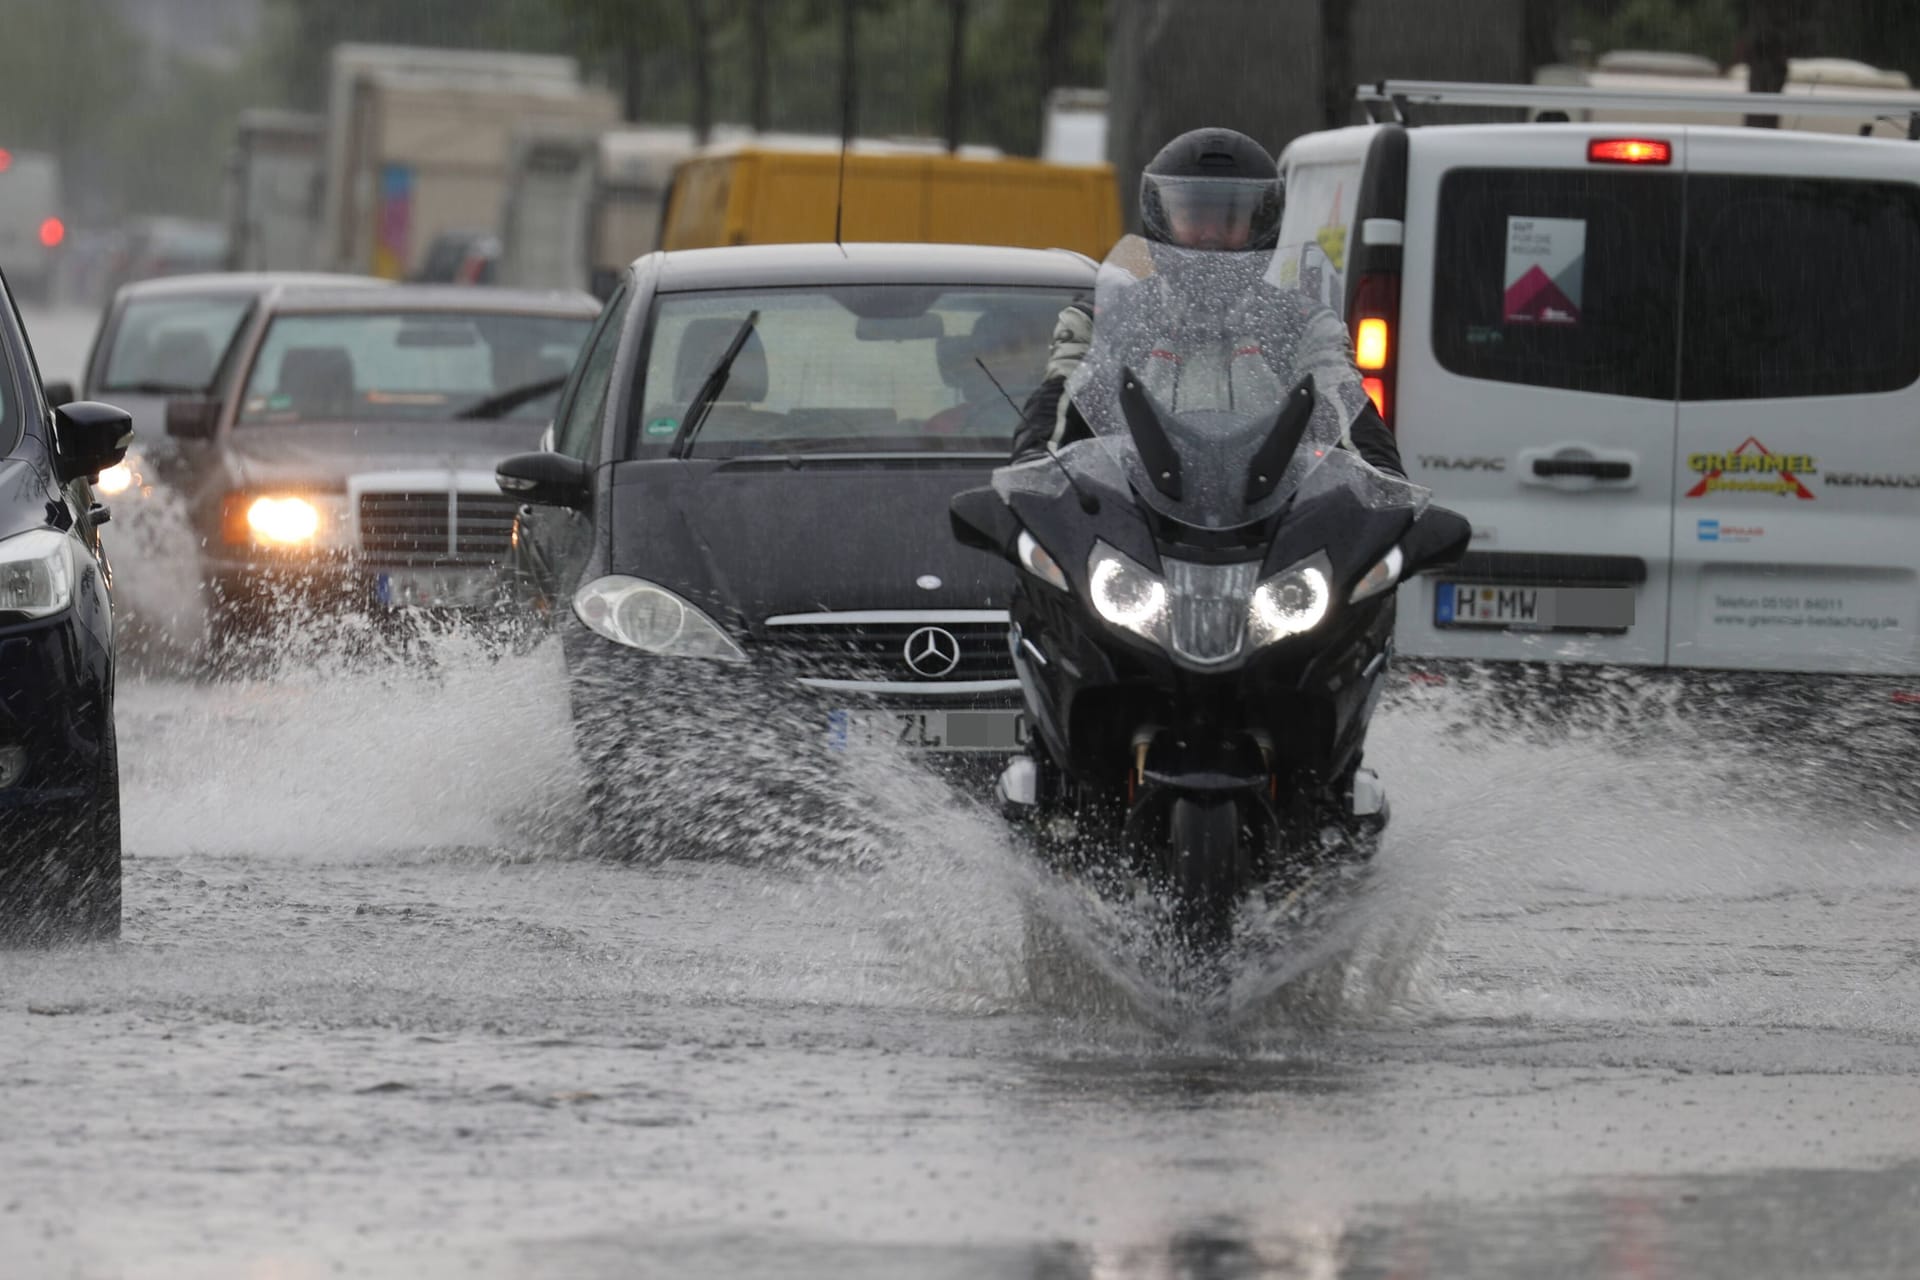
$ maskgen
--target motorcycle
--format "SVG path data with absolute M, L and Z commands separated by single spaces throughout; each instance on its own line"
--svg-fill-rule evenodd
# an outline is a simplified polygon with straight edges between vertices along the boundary
M 997 470 L 990 485 L 955 496 L 950 520 L 961 543 L 1007 558 L 1018 570 L 1009 637 L 1040 759 L 1010 774 L 1016 800 L 1051 827 L 1078 830 L 1076 864 L 1119 884 L 1144 879 L 1158 888 L 1183 939 L 1201 951 L 1226 944 L 1238 904 L 1255 890 L 1294 894 L 1327 867 L 1365 860 L 1385 818 L 1359 757 L 1391 654 L 1396 586 L 1416 574 L 1458 560 L 1472 533 L 1462 516 L 1430 504 L 1427 490 L 1376 470 L 1339 443 L 1366 398 L 1341 321 L 1317 300 L 1269 281 L 1270 253 L 1183 250 L 1128 237 L 1100 268 L 1093 345 L 1067 388 L 1092 437 Z

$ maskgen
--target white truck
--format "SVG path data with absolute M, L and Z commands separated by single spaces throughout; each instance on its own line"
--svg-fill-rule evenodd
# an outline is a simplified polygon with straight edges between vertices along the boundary
M 697 148 L 693 133 L 688 127 L 629 127 L 609 129 L 531 125 L 518 129 L 512 145 L 501 225 L 500 283 L 521 287 L 591 289 L 655 248 L 665 196 L 677 165 Z M 743 132 L 722 128 L 717 139 Z
M 514 131 L 540 125 L 606 128 L 619 118 L 612 95 L 582 85 L 576 60 L 568 57 L 343 43 L 332 52 L 318 266 L 400 279 L 415 273 L 436 236 L 457 231 L 494 232 L 505 193 Z
M 326 123 L 321 116 L 269 109 L 254 109 L 241 113 L 228 171 L 225 199 L 229 268 L 246 271 L 301 271 L 315 267 L 318 244 Z
M 1103 89 L 1077 88 L 1056 88 L 1047 95 L 1044 111 L 1040 158 L 1058 163 L 1095 164 L 1108 161 L 1109 94 Z

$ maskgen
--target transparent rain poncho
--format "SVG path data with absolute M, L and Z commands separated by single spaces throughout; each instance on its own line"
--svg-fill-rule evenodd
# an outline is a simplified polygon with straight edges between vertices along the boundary
M 1092 347 L 1067 386 L 1073 402 L 1143 502 L 1170 519 L 1201 529 L 1229 529 L 1268 518 L 1303 488 L 1355 487 L 1370 507 L 1425 506 L 1426 490 L 1382 474 L 1339 444 L 1367 401 L 1342 320 L 1314 297 L 1270 283 L 1271 251 L 1230 252 L 1184 249 L 1128 236 L 1111 252 L 1099 271 Z M 1178 497 L 1167 493 L 1140 451 L 1122 404 L 1122 388 L 1130 372 L 1149 395 L 1178 462 Z M 1298 447 L 1259 494 L 1249 493 L 1249 477 L 1285 400 L 1310 379 L 1314 406 Z

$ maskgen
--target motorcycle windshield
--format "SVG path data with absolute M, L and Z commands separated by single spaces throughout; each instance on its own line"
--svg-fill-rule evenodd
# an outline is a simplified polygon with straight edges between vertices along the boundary
M 1336 452 L 1346 460 L 1321 482 L 1354 487 L 1374 506 L 1422 505 L 1425 491 L 1383 475 L 1337 446 L 1367 401 L 1341 319 L 1314 297 L 1270 282 L 1271 251 L 1185 250 L 1129 235 L 1110 252 L 1098 275 L 1093 343 L 1067 387 L 1077 409 L 1123 469 L 1140 500 L 1162 515 L 1187 526 L 1210 530 L 1229 529 L 1271 517 Z

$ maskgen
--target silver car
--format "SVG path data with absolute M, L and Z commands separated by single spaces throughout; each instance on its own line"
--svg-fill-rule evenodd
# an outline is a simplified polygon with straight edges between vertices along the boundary
M 202 577 L 211 590 L 215 638 L 253 628 L 281 601 L 381 610 L 470 608 L 488 603 L 509 543 L 516 504 L 500 495 L 493 476 L 499 458 L 537 445 L 600 305 L 587 294 L 400 285 L 356 291 L 278 290 L 264 297 L 215 377 L 211 394 L 170 400 L 165 428 L 180 449 L 180 485 L 202 545 Z

